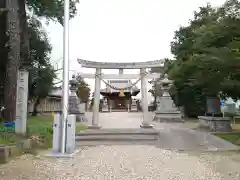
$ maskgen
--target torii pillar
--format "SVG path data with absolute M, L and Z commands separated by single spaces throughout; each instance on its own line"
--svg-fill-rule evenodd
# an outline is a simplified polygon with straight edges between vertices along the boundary
M 99 118 L 99 112 L 100 96 L 101 80 L 100 78 L 101 74 L 101 68 L 96 68 L 95 81 L 94 99 L 93 109 L 92 124 L 92 125 L 87 128 L 92 129 L 100 129 Z

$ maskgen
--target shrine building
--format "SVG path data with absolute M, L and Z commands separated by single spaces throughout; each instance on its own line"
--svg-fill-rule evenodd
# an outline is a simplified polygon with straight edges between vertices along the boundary
M 135 97 L 139 94 L 140 90 L 137 86 L 133 86 L 132 88 L 126 89 L 125 90 L 122 88 L 127 87 L 131 87 L 132 85 L 132 81 L 130 80 L 109 80 L 106 82 L 112 86 L 113 86 L 118 88 L 122 90 L 117 90 L 113 89 L 108 85 L 106 85 L 106 88 L 100 90 L 100 94 L 103 96 L 103 101 L 104 99 L 107 103 L 108 107 L 109 107 L 114 111 L 122 110 L 127 111 L 131 110 L 131 108 L 134 103 L 135 106 L 136 102 Z

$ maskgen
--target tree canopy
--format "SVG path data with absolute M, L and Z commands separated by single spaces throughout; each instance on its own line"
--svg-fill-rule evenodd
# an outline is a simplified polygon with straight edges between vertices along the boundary
M 175 57 L 175 60 L 168 64 L 167 70 L 171 78 L 174 79 L 174 87 L 176 91 L 173 95 L 177 105 L 184 106 L 188 115 L 198 115 L 204 112 L 205 97 L 210 96 L 217 96 L 223 98 L 227 96 L 237 99 L 240 95 L 240 63 L 239 59 L 240 37 L 240 3 L 236 0 L 228 0 L 221 7 L 214 8 L 209 4 L 203 7 L 200 7 L 199 11 L 196 11 L 192 20 L 190 20 L 189 25 L 184 27 L 180 27 L 175 33 L 174 38 L 171 44 L 171 50 Z
M 59 23 L 63 24 L 64 7 L 64 0 L 24 0 L 12 1 L 4 0 L 0 2 L 0 54 L 2 59 L 0 65 L 0 73 L 3 84 L 0 85 L 1 89 L 1 98 L 3 91 L 3 86 L 5 90 L 4 95 L 5 98 L 4 105 L 6 107 L 5 118 L 10 121 L 14 121 L 16 109 L 15 105 L 16 103 L 16 86 L 17 70 L 20 68 L 27 68 L 30 72 L 30 97 L 37 96 L 37 97 L 41 96 L 51 89 L 50 81 L 54 78 L 53 70 L 50 64 L 48 55 L 51 51 L 51 47 L 46 36 L 41 28 L 41 31 L 35 28 L 39 27 L 40 22 L 33 22 L 32 17 L 30 21 L 28 20 L 26 7 L 36 18 L 44 18 L 48 20 L 58 21 Z M 76 5 L 80 0 L 70 0 L 70 19 L 76 14 L 77 10 Z M 48 80 L 49 88 L 37 89 L 45 86 L 38 85 L 42 80 L 40 82 L 40 77 L 43 79 Z M 15 26 L 11 25 L 15 23 Z

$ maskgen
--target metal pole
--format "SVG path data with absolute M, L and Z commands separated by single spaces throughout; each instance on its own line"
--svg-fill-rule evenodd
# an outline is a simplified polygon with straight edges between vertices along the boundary
M 65 153 L 66 137 L 66 124 L 68 113 L 68 107 L 69 89 L 69 0 L 64 0 L 64 24 L 63 43 L 63 85 L 62 104 L 62 124 L 61 149 L 61 153 Z

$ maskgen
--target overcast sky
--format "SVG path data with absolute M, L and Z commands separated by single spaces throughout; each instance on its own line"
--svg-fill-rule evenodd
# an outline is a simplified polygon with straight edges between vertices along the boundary
M 78 7 L 78 13 L 76 17 L 70 21 L 70 70 L 71 68 L 70 76 L 74 72 L 90 72 L 94 73 L 94 69 L 84 69 L 77 63 L 77 58 L 102 62 L 135 62 L 155 60 L 172 57 L 170 50 L 170 43 L 173 38 L 174 31 L 178 29 L 180 25 L 187 25 L 189 19 L 193 17 L 193 11 L 198 9 L 199 6 L 204 5 L 208 2 L 215 6 L 223 4 L 224 0 L 150 0 L 80 0 Z M 53 47 L 52 56 L 52 61 L 58 64 L 59 68 L 62 66 L 63 42 L 63 28 L 57 23 L 51 23 L 46 27 Z M 87 80 L 93 91 L 94 87 L 94 80 Z M 117 73 L 117 70 L 105 70 L 104 73 Z M 137 73 L 137 71 L 126 70 L 127 73 Z

